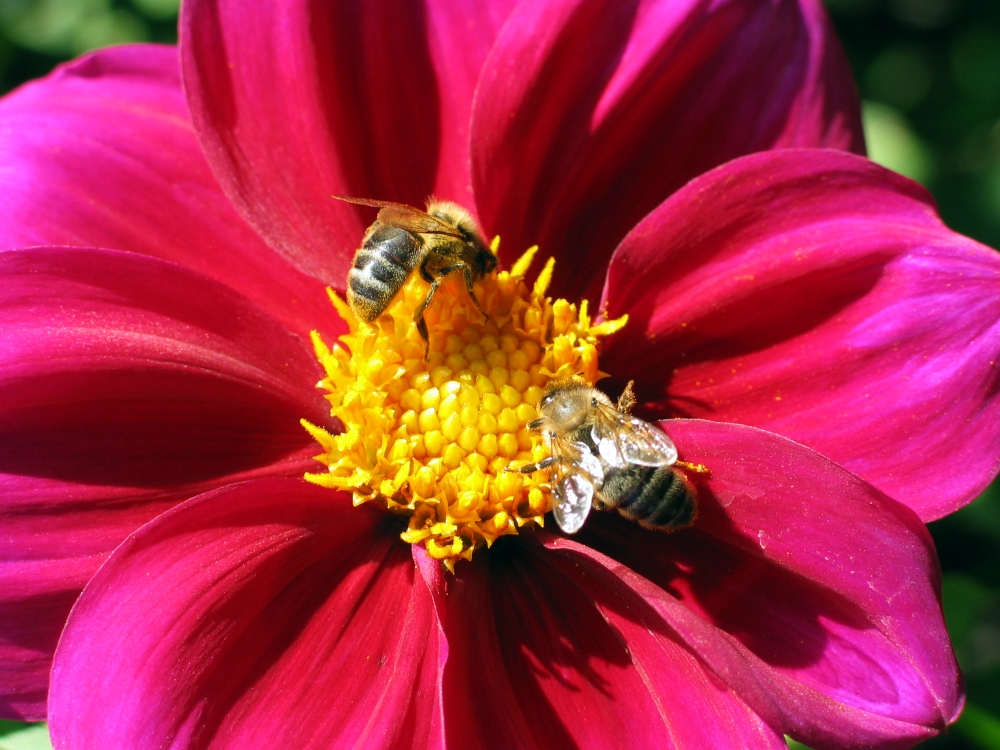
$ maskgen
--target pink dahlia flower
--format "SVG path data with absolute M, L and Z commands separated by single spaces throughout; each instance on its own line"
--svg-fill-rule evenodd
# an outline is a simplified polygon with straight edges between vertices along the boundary
M 1000 436 L 995 360 L 1000 350 L 1000 261 L 994 252 L 943 227 L 925 190 L 864 160 L 852 81 L 817 1 L 599 2 L 251 3 L 197 0 L 183 7 L 180 50 L 143 46 L 103 51 L 73 63 L 0 101 L 0 305 L 0 470 L 3 482 L 0 647 L 4 715 L 49 719 L 57 748 L 598 747 L 781 748 L 783 733 L 817 746 L 907 747 L 941 730 L 961 710 L 961 682 L 940 613 L 937 558 L 923 523 L 964 505 L 996 475 Z M 612 391 L 635 378 L 641 417 L 661 420 L 686 461 L 710 467 L 696 482 L 701 512 L 694 527 L 666 536 L 596 511 L 576 537 L 482 516 L 497 540 L 445 573 L 429 541 L 409 544 L 413 518 L 299 479 L 316 468 L 314 439 L 343 428 L 314 384 L 325 376 L 306 342 L 313 330 L 329 383 L 339 355 L 322 347 L 355 326 L 332 312 L 323 287 L 340 289 L 370 215 L 329 196 L 340 193 L 420 204 L 431 193 L 469 207 L 488 236 L 502 235 L 501 268 L 533 242 L 558 261 L 551 289 L 563 298 L 599 300 L 603 320 L 630 318 L 599 352 Z M 479 434 L 459 463 L 504 457 L 504 441 Z M 434 346 L 451 346 L 449 319 L 430 326 Z

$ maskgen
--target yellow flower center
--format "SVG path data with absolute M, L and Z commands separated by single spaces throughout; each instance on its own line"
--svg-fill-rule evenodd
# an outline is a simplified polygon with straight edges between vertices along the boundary
M 353 493 L 354 503 L 375 502 L 410 519 L 403 540 L 424 544 L 429 554 L 453 570 L 457 559 L 470 559 L 476 548 L 536 524 L 541 526 L 550 507 L 550 492 L 543 473 L 528 475 L 506 471 L 507 467 L 540 460 L 547 454 L 541 438 L 527 428 L 547 383 L 576 376 L 592 384 L 606 374 L 598 370 L 598 340 L 624 326 L 627 318 L 591 325 L 586 299 L 578 305 L 545 296 L 555 264 L 551 258 L 531 288 L 523 279 L 538 248 L 533 247 L 509 270 L 489 275 L 475 283 L 475 292 L 489 321 L 475 308 L 457 272 L 441 286 L 425 314 L 430 337 L 429 357 L 424 360 L 424 344 L 413 322 L 413 312 L 425 297 L 429 286 L 414 272 L 385 313 L 371 325 L 358 321 L 345 303 L 331 289 L 330 298 L 350 330 L 329 348 L 315 331 L 312 336 L 316 354 L 327 375 L 317 386 L 328 391 L 331 413 L 344 424 L 344 433 L 333 434 L 304 420 L 303 424 L 323 449 L 317 459 L 327 467 L 326 472 L 306 474 L 307 481 Z M 490 247 L 495 255 L 499 238 Z

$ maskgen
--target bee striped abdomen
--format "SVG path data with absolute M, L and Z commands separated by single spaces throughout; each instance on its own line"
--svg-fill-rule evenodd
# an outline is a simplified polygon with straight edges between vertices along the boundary
M 416 234 L 391 226 L 382 225 L 373 227 L 355 256 L 353 266 L 348 275 L 348 301 L 355 313 L 367 322 L 371 322 L 383 312 L 402 287 L 422 256 L 423 242 Z
M 687 527 L 694 522 L 697 512 L 697 506 L 689 488 L 681 476 L 670 467 L 649 467 L 633 465 L 626 469 L 614 470 L 605 480 L 603 492 L 607 500 L 611 501 L 621 515 L 646 527 L 663 531 L 671 531 Z

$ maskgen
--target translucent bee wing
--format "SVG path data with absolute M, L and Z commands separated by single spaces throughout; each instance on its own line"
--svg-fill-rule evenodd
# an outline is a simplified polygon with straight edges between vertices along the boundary
M 667 466 L 672 465 L 678 460 L 678 454 L 676 446 L 666 434 L 653 425 L 633 417 L 629 416 L 624 418 L 629 422 L 630 429 L 625 437 L 621 442 L 622 452 L 629 463 L 650 466 Z
M 594 484 L 583 473 L 568 473 L 558 479 L 553 488 L 555 499 L 553 514 L 557 523 L 565 533 L 575 533 L 582 527 L 591 509 L 595 490 Z M 592 454 L 587 454 L 593 459 Z
M 586 444 L 574 442 L 569 444 L 580 453 L 576 460 L 578 467 L 590 475 L 594 483 L 599 485 L 603 483 L 605 476 L 604 469 L 599 460 L 595 457 Z
M 598 449 L 598 453 L 605 462 L 613 467 L 622 467 L 626 466 L 628 462 L 620 448 L 620 441 L 615 435 L 603 436 L 598 428 L 594 427 L 592 430 L 592 440 Z
M 666 466 L 674 464 L 678 457 L 677 449 L 668 436 L 656 427 L 642 420 L 619 411 L 613 407 L 601 405 L 599 409 L 599 416 L 592 430 L 592 439 L 602 459 L 611 466 L 621 467 L 633 464 L 648 466 Z
M 423 233 L 442 234 L 464 239 L 463 235 L 454 227 L 419 209 L 410 205 L 387 201 L 359 198 L 337 195 L 332 196 L 337 199 L 355 204 L 379 208 L 378 219 L 381 223 L 417 233 Z
M 332 197 L 338 200 L 355 204 L 378 208 L 389 206 L 400 206 L 410 208 L 414 210 L 419 210 L 405 204 L 395 203 L 395 202 L 338 195 L 334 194 Z
M 378 214 L 378 220 L 384 224 L 417 233 L 448 235 L 460 239 L 464 239 L 463 235 L 454 227 L 427 213 L 415 208 L 401 204 L 394 204 L 383 207 Z
M 550 478 L 554 497 L 553 514 L 560 528 L 567 533 L 574 533 L 580 529 L 588 516 L 597 490 L 604 482 L 604 468 L 587 444 L 580 442 L 572 442 L 557 438 L 551 441 L 551 451 L 558 460 L 553 465 Z

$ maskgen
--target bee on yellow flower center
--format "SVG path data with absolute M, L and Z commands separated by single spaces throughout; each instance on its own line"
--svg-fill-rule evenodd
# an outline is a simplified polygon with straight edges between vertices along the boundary
M 626 318 L 592 325 L 586 300 L 579 305 L 545 297 L 555 265 L 551 258 L 531 287 L 524 278 L 538 248 L 530 248 L 511 269 L 478 277 L 470 296 L 459 273 L 441 282 L 432 304 L 421 311 L 431 334 L 428 351 L 413 316 L 427 296 L 428 283 L 414 273 L 383 313 L 369 324 L 359 320 L 337 293 L 330 291 L 331 300 L 350 328 L 332 348 L 313 332 L 315 352 L 327 375 L 319 383 L 345 432 L 335 435 L 302 420 L 323 451 L 317 458 L 328 470 L 305 475 L 312 483 L 353 493 L 354 503 L 374 502 L 409 518 L 404 541 L 424 544 L 429 554 L 453 570 L 457 559 L 471 559 L 474 550 L 527 527 L 543 524 L 552 502 L 544 476 L 505 471 L 513 463 L 538 462 L 547 454 L 541 438 L 527 426 L 538 418 L 537 405 L 548 383 L 574 377 L 591 385 L 604 375 L 598 368 L 599 339 L 623 327 Z M 495 257 L 497 238 L 489 249 Z

